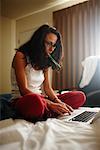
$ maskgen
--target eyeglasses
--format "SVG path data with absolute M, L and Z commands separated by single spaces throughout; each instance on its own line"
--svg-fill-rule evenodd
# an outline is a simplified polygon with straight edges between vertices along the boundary
M 56 42 L 54 45 L 52 42 L 46 41 L 45 42 L 48 47 L 52 47 L 54 50 L 56 47 Z

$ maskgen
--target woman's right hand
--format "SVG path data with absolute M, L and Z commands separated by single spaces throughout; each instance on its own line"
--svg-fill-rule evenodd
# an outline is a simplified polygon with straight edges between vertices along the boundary
M 49 110 L 50 108 L 51 110 L 59 115 L 65 115 L 63 114 L 68 113 L 70 115 L 71 114 L 71 110 L 67 107 L 66 106 L 66 105 L 61 104 L 63 103 L 55 103 L 50 101 L 48 102 L 47 102 Z

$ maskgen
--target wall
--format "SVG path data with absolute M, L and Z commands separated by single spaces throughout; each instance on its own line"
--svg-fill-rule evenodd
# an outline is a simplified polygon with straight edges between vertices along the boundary
M 1 92 L 1 44 L 2 42 L 0 42 L 0 90 Z M 1 41 L 1 0 L 0 1 L 0 41 Z
M 52 16 L 50 15 L 52 15 L 50 11 L 46 10 L 48 11 L 45 11 L 41 13 L 37 13 L 27 17 L 20 19 L 16 21 L 16 28 L 17 38 L 16 39 L 17 45 L 18 47 L 19 43 L 21 33 L 32 30 L 36 29 L 36 28 L 45 23 L 53 24 L 52 23 Z
M 9 19 L 10 18 L 2 17 L 2 49 L 1 54 L 2 58 L 1 69 L 2 74 L 1 75 L 1 83 L 2 87 L 1 89 L 1 93 L 7 93 L 11 91 L 10 76 L 10 69 L 12 58 L 14 54 L 15 40 L 15 33 L 14 35 L 15 31 L 14 33 L 15 29 L 15 23 L 14 21 Z

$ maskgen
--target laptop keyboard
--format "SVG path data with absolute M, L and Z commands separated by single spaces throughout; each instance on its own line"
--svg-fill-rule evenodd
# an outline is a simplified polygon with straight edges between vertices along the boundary
M 94 112 L 86 111 L 76 116 L 71 119 L 73 121 L 86 122 L 90 120 L 91 118 L 92 120 L 92 117 L 96 115 L 97 112 Z

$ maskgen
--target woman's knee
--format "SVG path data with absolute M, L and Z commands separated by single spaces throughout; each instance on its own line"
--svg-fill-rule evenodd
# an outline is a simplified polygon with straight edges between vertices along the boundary
M 59 98 L 61 98 L 62 101 L 71 106 L 72 106 L 72 108 L 76 109 L 84 104 L 84 103 L 86 99 L 86 97 L 84 93 L 80 91 L 71 91 L 67 93 L 65 93 L 60 95 Z
M 45 106 L 45 105 L 42 100 L 43 98 L 37 94 L 28 94 L 24 96 L 19 99 L 16 105 L 17 108 L 20 113 L 27 118 L 40 117 L 44 114 Z
M 86 100 L 86 98 L 85 94 L 81 91 L 76 91 L 75 102 L 73 106 L 74 109 L 75 107 L 75 109 L 82 106 L 84 104 Z
M 86 97 L 85 93 L 84 93 L 81 91 L 79 91 L 79 94 L 81 102 L 84 103 L 86 101 Z

